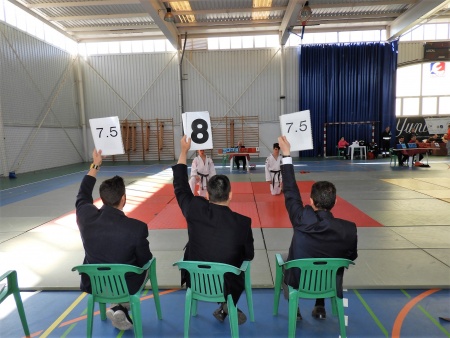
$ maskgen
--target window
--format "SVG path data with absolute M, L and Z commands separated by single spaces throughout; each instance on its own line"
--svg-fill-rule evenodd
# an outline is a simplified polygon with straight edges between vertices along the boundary
M 411 65 L 413 66 L 402 67 L 397 69 L 397 96 L 419 96 L 421 87 L 421 65 Z
M 430 62 L 403 67 L 397 69 L 397 88 L 396 111 L 396 116 L 413 115 L 450 115 L 450 70 L 450 62 Z

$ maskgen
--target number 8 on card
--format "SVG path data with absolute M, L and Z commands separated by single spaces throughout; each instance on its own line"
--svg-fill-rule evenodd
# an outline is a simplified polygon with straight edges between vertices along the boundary
M 209 112 L 187 112 L 182 114 L 183 128 L 184 133 L 187 137 L 191 139 L 191 146 L 190 150 L 200 150 L 211 149 L 213 148 L 212 135 L 211 125 Z
M 309 150 L 313 148 L 312 132 L 311 127 L 310 110 L 296 112 L 291 114 L 281 115 L 280 118 L 281 134 L 286 137 L 289 142 L 291 146 L 291 151 Z

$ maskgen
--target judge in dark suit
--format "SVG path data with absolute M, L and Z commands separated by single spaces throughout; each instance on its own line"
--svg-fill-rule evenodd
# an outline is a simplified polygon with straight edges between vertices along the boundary
M 122 210 L 126 202 L 125 185 L 122 177 L 116 176 L 103 182 L 99 187 L 100 196 L 104 205 L 99 210 L 93 203 L 92 191 L 96 182 L 96 176 L 102 162 L 101 151 L 93 150 L 93 162 L 88 173 L 82 180 L 76 201 L 76 215 L 85 253 L 83 264 L 94 264 L 109 263 L 134 265 L 140 267 L 144 265 L 153 257 L 149 247 L 147 226 L 144 222 L 127 217 Z M 107 312 L 107 317 L 112 320 L 112 325 L 120 330 L 132 329 L 132 322 L 128 315 L 128 309 L 121 304 L 111 304 L 111 308 Z M 130 274 L 126 279 L 129 291 L 132 295 L 137 292 L 145 279 L 145 274 Z M 83 292 L 91 293 L 90 278 L 82 273 L 80 287 Z
M 304 206 L 301 197 L 296 181 L 290 153 L 290 145 L 285 136 L 278 138 L 283 155 L 281 168 L 283 179 L 283 191 L 285 198 L 285 203 L 294 231 L 288 255 L 287 260 L 306 258 L 343 258 L 353 260 L 357 259 L 357 229 L 355 223 L 334 217 L 330 210 L 335 206 L 336 196 L 336 188 L 331 182 L 321 181 L 313 184 L 310 197 L 310 205 Z M 299 277 L 299 269 L 287 269 L 285 273 L 284 283 L 298 289 Z M 322 319 L 326 317 L 324 305 L 324 299 L 317 299 L 312 313 L 313 317 Z M 343 269 L 338 274 L 338 283 L 341 287 L 340 293 L 342 297 L 342 289 Z M 298 314 L 299 320 L 302 316 Z
M 214 175 L 207 183 L 207 196 L 209 200 L 199 196 L 194 196 L 189 186 L 186 162 L 187 153 L 191 145 L 191 140 L 184 136 L 180 141 L 181 149 L 178 164 L 172 167 L 174 179 L 174 188 L 176 199 L 187 222 L 188 232 L 188 243 L 185 249 L 184 260 L 218 262 L 240 267 L 244 260 L 253 260 L 254 253 L 253 237 L 250 218 L 234 212 L 228 207 L 232 197 L 231 185 L 227 175 Z M 244 280 L 244 273 L 240 275 L 225 274 L 225 299 L 230 293 L 236 305 L 245 287 Z M 215 318 L 222 322 L 227 314 L 226 302 L 220 306 L 214 313 Z M 245 322 L 246 317 L 238 308 L 238 320 L 240 325 Z M 182 270 L 182 285 L 185 281 L 189 286 L 189 278 L 188 273 Z

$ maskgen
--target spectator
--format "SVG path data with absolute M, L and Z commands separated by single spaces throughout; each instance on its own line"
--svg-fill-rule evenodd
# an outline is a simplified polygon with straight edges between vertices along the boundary
M 382 133 L 381 136 L 382 141 L 381 146 L 381 153 L 383 158 L 388 157 L 389 155 L 389 150 L 391 147 L 391 140 L 392 136 L 389 125 L 388 125 Z

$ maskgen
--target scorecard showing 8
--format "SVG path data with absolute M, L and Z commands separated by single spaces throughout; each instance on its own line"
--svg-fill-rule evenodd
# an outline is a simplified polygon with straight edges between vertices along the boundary
M 209 112 L 187 112 L 182 114 L 183 128 L 184 133 L 187 137 L 191 139 L 191 146 L 190 150 L 204 150 L 213 148 L 212 135 L 211 125 Z
M 313 149 L 312 134 L 311 126 L 310 111 L 306 110 L 307 111 L 294 112 L 296 113 L 281 115 L 280 118 L 280 123 L 281 131 L 282 135 L 286 137 L 289 142 L 291 146 L 291 151 L 306 150 Z
M 121 133 L 120 123 L 119 119 L 116 115 L 115 117 L 111 117 L 92 119 L 89 120 L 91 130 L 96 150 L 102 150 L 102 155 L 106 156 L 109 155 L 113 155 L 124 154 L 124 150 Z

